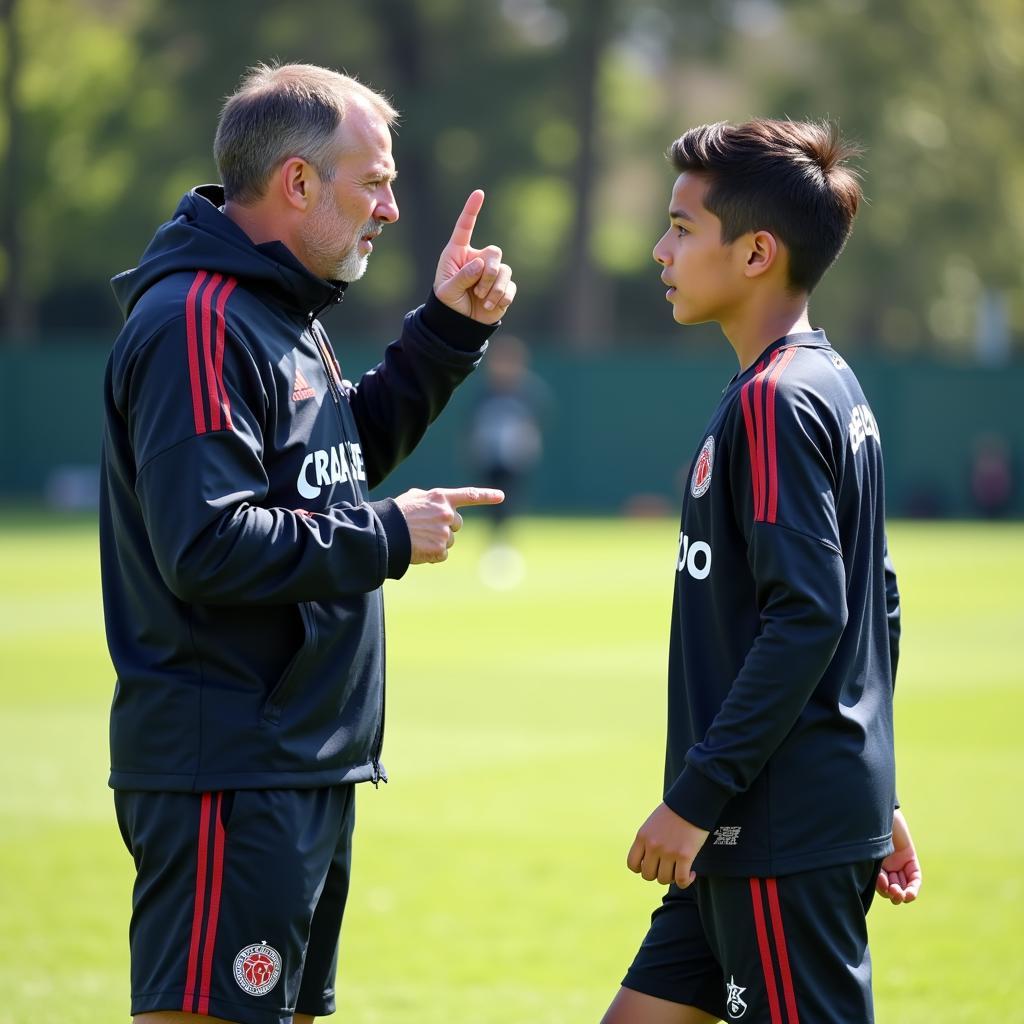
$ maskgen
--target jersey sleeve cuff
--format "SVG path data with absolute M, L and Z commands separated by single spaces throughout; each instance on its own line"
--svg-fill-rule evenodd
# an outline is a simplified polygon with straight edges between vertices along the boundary
M 382 500 L 368 503 L 382 524 L 387 542 L 387 561 L 386 578 L 399 579 L 405 574 L 411 562 L 412 553 L 411 536 L 404 516 L 394 499 L 387 498 Z
M 710 832 L 715 826 L 726 804 L 734 794 L 727 789 L 714 782 L 691 765 L 687 765 L 683 772 L 665 793 L 664 802 L 672 811 L 692 824 Z
M 440 301 L 432 291 L 418 313 L 423 324 L 427 330 L 453 348 L 469 353 L 479 352 L 498 325 L 482 324 L 452 309 Z

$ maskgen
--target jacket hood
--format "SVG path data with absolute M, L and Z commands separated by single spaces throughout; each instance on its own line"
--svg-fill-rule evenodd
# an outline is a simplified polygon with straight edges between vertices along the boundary
M 346 284 L 320 278 L 307 269 L 282 242 L 276 241 L 255 245 L 237 225 L 220 210 L 225 198 L 220 185 L 204 185 L 192 189 L 181 200 L 172 218 L 158 229 L 137 266 L 114 277 L 110 283 L 125 319 L 142 295 L 162 278 L 175 273 L 201 270 L 233 276 L 243 283 L 248 282 L 287 308 L 305 314 L 316 312 L 341 298 Z

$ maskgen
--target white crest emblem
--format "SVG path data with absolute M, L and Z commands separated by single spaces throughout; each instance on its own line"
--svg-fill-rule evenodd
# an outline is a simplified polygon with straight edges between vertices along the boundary
M 730 1018 L 735 1019 L 742 1017 L 748 1006 L 741 997 L 746 988 L 736 985 L 733 977 L 730 975 L 730 980 L 727 984 L 726 1001 L 726 1007 Z
M 704 495 L 710 487 L 713 467 L 715 446 L 714 435 L 709 435 L 705 441 L 698 457 L 693 471 L 691 483 L 691 493 L 695 499 Z
M 277 950 L 264 941 L 244 947 L 235 957 L 233 970 L 234 978 L 241 989 L 253 996 L 264 996 L 276 986 L 281 974 L 282 960 Z

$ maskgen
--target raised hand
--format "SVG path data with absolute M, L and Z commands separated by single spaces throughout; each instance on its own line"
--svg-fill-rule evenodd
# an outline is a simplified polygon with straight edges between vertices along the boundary
M 467 506 L 499 504 L 504 500 L 504 492 L 494 489 L 465 487 L 461 488 L 434 488 L 428 491 L 414 488 L 395 499 L 406 520 L 412 542 L 411 564 L 435 563 L 445 561 L 464 520 L 456 508 Z
M 514 299 L 517 287 L 511 276 L 511 268 L 502 261 L 502 249 L 492 244 L 480 250 L 472 246 L 472 233 L 484 201 L 484 192 L 478 189 L 471 193 L 457 221 L 450 239 L 440 256 L 434 282 L 434 293 L 441 302 L 465 316 L 485 324 L 495 324 L 504 314 Z

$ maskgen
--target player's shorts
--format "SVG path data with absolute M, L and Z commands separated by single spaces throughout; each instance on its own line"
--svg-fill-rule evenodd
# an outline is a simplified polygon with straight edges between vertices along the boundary
M 130 928 L 132 1015 L 166 1009 L 208 1015 L 248 1024 L 283 1024 L 297 1012 L 319 1016 L 333 1012 L 340 929 L 349 886 L 351 842 L 354 819 L 354 785 L 290 790 L 240 790 L 199 794 L 115 791 L 115 805 L 120 829 L 137 868 Z
M 662 999 L 699 1008 L 725 1021 L 741 1020 L 745 1024 L 870 1024 L 874 1021 L 866 916 L 874 894 L 879 861 L 873 860 L 773 878 L 700 877 L 686 891 L 672 885 L 653 915 L 650 929 L 623 982 L 624 987 Z

